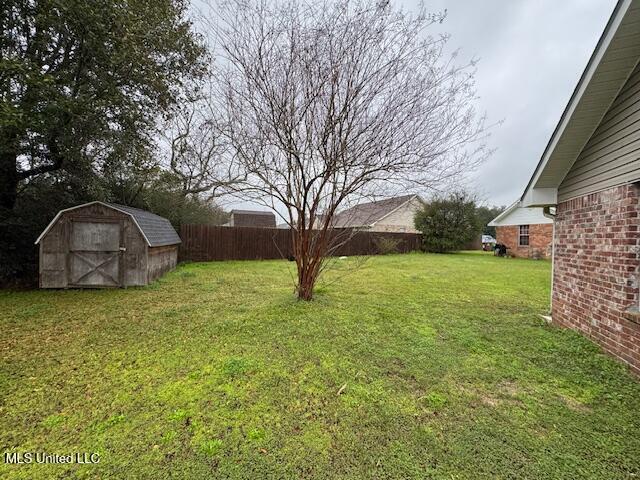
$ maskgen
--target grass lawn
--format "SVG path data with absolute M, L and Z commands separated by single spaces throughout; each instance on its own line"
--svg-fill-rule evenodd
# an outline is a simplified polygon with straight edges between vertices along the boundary
M 395 479 L 526 478 L 607 479 L 640 477 L 640 383 L 586 339 L 573 332 L 548 326 L 536 316 L 547 311 L 550 263 L 468 253 L 452 255 L 411 254 L 372 258 L 355 272 L 353 259 L 340 261 L 310 303 L 296 302 L 292 294 L 291 263 L 281 261 L 185 264 L 149 287 L 125 290 L 0 292 L 2 362 L 0 370 L 0 441 L 3 451 L 97 452 L 102 456 L 99 465 L 0 465 L 1 478 L 115 478 L 119 479 L 204 478 L 356 478 Z

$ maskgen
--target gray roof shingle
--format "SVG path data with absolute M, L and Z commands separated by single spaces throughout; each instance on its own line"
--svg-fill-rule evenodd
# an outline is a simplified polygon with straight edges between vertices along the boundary
M 333 220 L 335 227 L 358 227 L 369 226 L 381 219 L 417 195 L 405 195 L 368 203 L 360 204 L 336 214 Z
M 274 212 L 264 211 L 242 210 L 232 210 L 230 222 L 234 227 L 255 227 L 276 228 L 276 220 Z
M 146 236 L 149 246 L 153 247 L 171 245 L 182 243 L 176 231 L 171 224 L 168 219 L 144 210 L 128 206 L 121 205 L 113 203 L 105 203 L 108 205 L 131 215 L 136 221 L 145 236 Z

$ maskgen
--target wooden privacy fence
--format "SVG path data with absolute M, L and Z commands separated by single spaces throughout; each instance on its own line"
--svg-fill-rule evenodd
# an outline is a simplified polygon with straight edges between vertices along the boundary
M 186 224 L 181 226 L 180 235 L 182 242 L 180 247 L 179 260 L 184 261 L 250 260 L 255 259 L 278 259 L 292 257 L 292 243 L 289 229 L 242 227 L 228 227 Z M 392 244 L 395 252 L 404 253 L 421 249 L 421 235 L 412 233 L 390 233 L 358 231 L 351 235 L 343 230 L 336 230 L 336 234 L 348 239 L 334 252 L 335 256 L 372 255 L 383 253 Z

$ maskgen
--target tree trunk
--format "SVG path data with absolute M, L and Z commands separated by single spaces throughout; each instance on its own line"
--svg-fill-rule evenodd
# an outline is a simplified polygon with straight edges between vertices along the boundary
M 2 129 L 0 132 L 0 216 L 4 216 L 12 211 L 16 202 L 19 179 L 17 167 L 17 145 L 18 137 L 17 132 L 11 129 Z
M 317 274 L 314 274 L 314 272 L 305 269 L 301 270 L 299 268 L 298 275 L 298 284 L 297 289 L 298 299 L 307 301 L 312 300 L 314 287 L 317 279 Z
M 318 252 L 313 251 L 312 244 L 312 239 L 313 231 L 304 227 L 299 225 L 297 230 L 293 236 L 293 249 L 297 267 L 298 275 L 296 289 L 299 300 L 312 300 L 314 287 L 319 273 L 320 260 L 317 256 Z

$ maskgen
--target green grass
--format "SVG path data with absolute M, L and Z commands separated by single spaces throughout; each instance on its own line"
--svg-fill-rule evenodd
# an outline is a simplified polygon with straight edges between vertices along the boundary
M 318 289 L 314 302 L 298 302 L 293 298 L 292 264 L 284 261 L 208 263 L 184 265 L 147 288 L 121 290 L 1 292 L 0 440 L 3 451 L 97 452 L 102 456 L 99 465 L 0 465 L 1 478 L 125 478 L 129 479 L 196 478 L 280 479 L 285 478 L 459 479 L 494 478 L 632 478 L 640 475 L 640 383 L 592 343 L 573 332 L 548 326 L 537 316 L 548 307 L 550 263 L 471 254 L 441 255 L 414 254 L 372 258 L 354 271 L 355 259 L 343 260 Z

